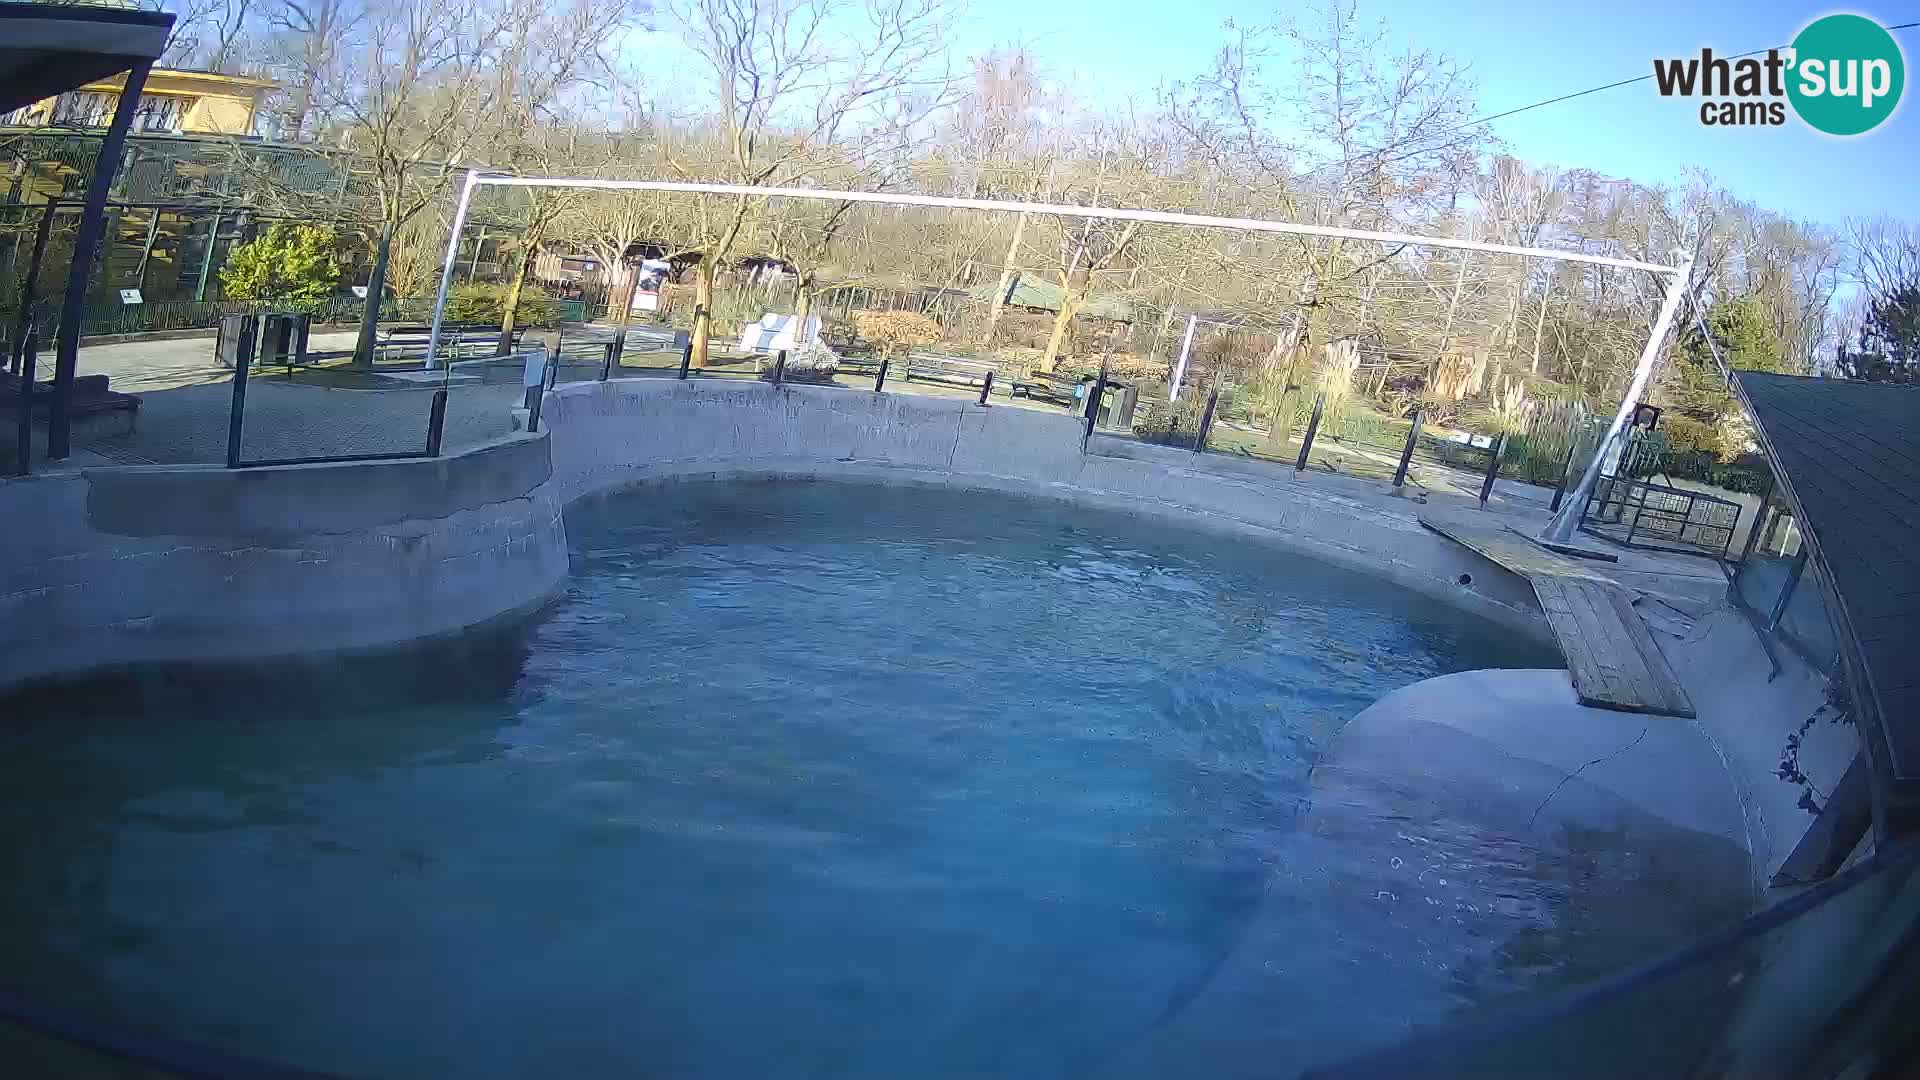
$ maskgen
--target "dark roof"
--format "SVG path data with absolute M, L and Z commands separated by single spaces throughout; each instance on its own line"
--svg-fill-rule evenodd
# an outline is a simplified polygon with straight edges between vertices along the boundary
M 5 112 L 124 71 L 142 60 L 152 61 L 162 53 L 174 17 L 170 14 L 119 7 L 61 4 L 0 2 L 0 112 Z
M 1063 289 L 1059 284 L 1031 274 L 1018 273 L 1005 303 L 1013 306 L 1058 312 L 1063 298 Z M 1133 308 L 1120 298 L 1096 295 L 1087 299 L 1079 311 L 1086 316 L 1130 323 L 1133 318 Z M 976 298 L 990 302 L 999 286 L 991 282 L 968 291 Z
M 1735 381 L 1807 540 L 1809 551 L 1830 584 L 1840 610 L 1832 613 L 1844 647 L 1851 639 L 1863 690 L 1873 698 L 1874 717 L 1861 717 L 1876 727 L 1886 754 L 1877 764 L 1886 780 L 1920 789 L 1920 387 L 1779 375 L 1741 371 Z

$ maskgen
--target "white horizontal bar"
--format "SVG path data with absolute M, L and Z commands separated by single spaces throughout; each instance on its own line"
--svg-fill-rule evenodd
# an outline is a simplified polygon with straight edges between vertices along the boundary
M 556 177 L 526 177 L 482 174 L 475 179 L 476 184 L 506 187 L 535 187 L 674 192 L 923 206 L 953 209 L 1047 214 L 1062 217 L 1134 221 L 1149 223 L 1351 239 L 1386 244 L 1416 245 L 1560 260 L 1677 275 L 1677 268 L 1660 264 L 1552 249 L 1532 248 L 1412 234 L 1381 232 L 1245 218 L 1230 218 L 1175 212 L 923 195 L 689 182 Z

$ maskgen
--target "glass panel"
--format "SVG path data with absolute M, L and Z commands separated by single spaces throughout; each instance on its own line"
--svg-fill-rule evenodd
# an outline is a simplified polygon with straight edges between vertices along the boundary
M 1791 644 L 1812 664 L 1824 671 L 1832 672 L 1838 647 L 1838 640 L 1824 602 L 1825 596 L 1818 579 L 1816 569 L 1810 564 L 1795 587 L 1777 626 L 1777 633 Z
M 1768 620 L 1791 573 L 1792 566 L 1800 549 L 1800 534 L 1789 507 L 1776 493 L 1763 505 L 1757 526 L 1758 534 L 1753 547 L 1744 560 L 1736 576 L 1736 592 L 1742 603 L 1762 621 Z

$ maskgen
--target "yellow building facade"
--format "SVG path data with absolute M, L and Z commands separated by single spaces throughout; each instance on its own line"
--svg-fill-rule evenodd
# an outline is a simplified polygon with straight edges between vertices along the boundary
M 149 75 L 132 128 L 133 133 L 165 134 L 253 135 L 263 97 L 275 86 L 268 80 L 206 72 L 154 68 Z M 124 75 L 117 75 L 11 111 L 0 118 L 0 126 L 103 128 L 109 125 L 124 85 Z

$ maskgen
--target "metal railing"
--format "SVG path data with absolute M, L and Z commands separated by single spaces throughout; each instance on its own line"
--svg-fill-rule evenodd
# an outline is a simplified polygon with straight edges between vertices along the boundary
M 1737 502 L 1698 492 L 1621 477 L 1603 477 L 1595 488 L 1581 519 L 1581 531 L 1631 548 L 1708 555 L 1726 562 L 1743 510 Z

